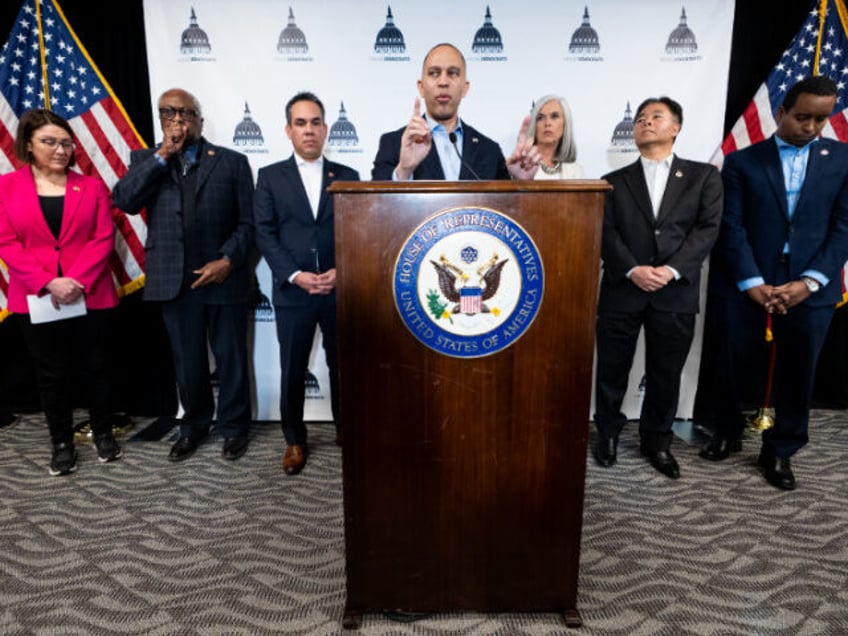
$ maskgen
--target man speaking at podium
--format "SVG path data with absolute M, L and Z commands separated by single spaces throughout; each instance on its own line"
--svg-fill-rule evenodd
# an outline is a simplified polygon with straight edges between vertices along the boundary
M 422 116 L 420 99 L 416 98 L 412 117 L 406 127 L 382 135 L 372 171 L 372 180 L 484 180 L 507 179 L 511 176 L 518 179 L 531 178 L 535 168 L 529 169 L 532 160 L 520 161 L 515 154 L 510 158 L 509 167 L 498 144 L 460 119 L 458 113 L 459 106 L 469 89 L 464 56 L 454 45 L 443 43 L 435 46 L 429 51 L 423 63 L 421 79 L 417 82 L 419 93 L 424 102 L 426 113 Z

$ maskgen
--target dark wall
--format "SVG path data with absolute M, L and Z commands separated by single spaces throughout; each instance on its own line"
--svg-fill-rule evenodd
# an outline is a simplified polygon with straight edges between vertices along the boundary
M 134 124 L 146 143 L 151 144 L 153 140 L 145 39 L 142 0 L 57 0 L 70 25 L 127 111 Z M 5 42 L 21 6 L 21 0 L 1 0 L 0 5 L 0 42 Z
M 154 143 L 141 0 L 60 0 L 60 4 L 71 26 L 123 104 L 147 144 Z M 811 5 L 803 0 L 737 0 L 736 5 L 724 130 L 732 126 L 802 24 Z M 173 408 L 173 380 L 166 344 L 155 309 L 139 302 L 138 293 L 123 301 L 120 309 L 115 378 L 119 381 L 118 408 L 141 414 L 170 413 Z M 822 361 L 817 391 L 820 404 L 848 407 L 848 308 L 839 310 Z M 32 402 L 31 367 L 20 347 L 14 326 L 8 320 L 0 328 L 0 408 L 4 402 Z M 0 4 L 0 40 L 5 40 L 20 7 L 18 0 L 4 0 Z M 700 403 L 709 400 L 699 396 Z

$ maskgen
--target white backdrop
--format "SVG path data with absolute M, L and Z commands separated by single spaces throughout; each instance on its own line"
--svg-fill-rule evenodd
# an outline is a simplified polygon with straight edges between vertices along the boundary
M 625 120 L 626 111 L 650 95 L 668 95 L 683 103 L 684 124 L 675 149 L 680 156 L 707 161 L 721 142 L 734 6 L 733 0 L 699 0 L 682 6 L 680 0 L 544 0 L 472 2 L 400 0 L 391 3 L 389 18 L 386 3 L 369 0 L 302 0 L 285 3 L 270 0 L 144 0 L 144 10 L 152 99 L 173 86 L 187 89 L 200 99 L 204 113 L 204 135 L 211 141 L 246 153 L 254 170 L 290 156 L 292 148 L 284 133 L 286 101 L 296 92 L 310 89 L 324 101 L 331 130 L 326 156 L 355 168 L 368 180 L 380 133 L 403 126 L 411 115 L 423 56 L 434 43 L 452 42 L 466 55 L 471 88 L 461 107 L 461 117 L 500 143 L 506 155 L 511 152 L 520 123 L 537 97 L 551 92 L 565 96 L 572 107 L 579 160 L 589 178 L 595 178 L 638 157 Z M 271 305 L 257 311 L 253 360 L 256 386 L 256 419 L 279 419 L 279 362 Z M 316 382 L 309 387 L 306 417 L 310 420 L 331 419 L 323 351 L 315 351 L 311 366 Z M 698 336 L 685 371 L 679 417 L 691 417 L 700 353 Z M 625 410 L 631 418 L 639 412 L 641 364 L 634 367 Z M 262 261 L 256 271 L 263 295 L 270 299 L 271 275 Z

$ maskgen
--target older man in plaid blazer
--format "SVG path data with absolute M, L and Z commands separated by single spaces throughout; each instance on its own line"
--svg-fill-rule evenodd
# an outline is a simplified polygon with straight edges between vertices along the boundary
M 147 224 L 145 300 L 161 302 L 163 318 L 171 343 L 180 399 L 185 412 L 180 425 L 180 437 L 168 455 L 173 462 L 188 458 L 208 432 L 215 411 L 206 344 L 211 346 L 220 383 L 216 426 L 224 438 L 222 455 L 235 460 L 247 451 L 250 403 L 247 360 L 247 304 L 252 289 L 248 256 L 253 240 L 252 210 L 253 180 L 246 156 L 211 144 L 201 134 L 203 120 L 197 98 L 179 88 L 165 92 L 159 99 L 159 113 L 164 139 L 156 148 L 132 152 L 129 171 L 116 185 L 113 192 L 114 204 L 131 215 L 147 209 Z

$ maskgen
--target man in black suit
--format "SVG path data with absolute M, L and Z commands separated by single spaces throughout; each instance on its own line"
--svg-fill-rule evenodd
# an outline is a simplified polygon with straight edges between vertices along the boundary
M 282 462 L 284 473 L 291 475 L 300 473 L 308 457 L 307 430 L 303 421 L 306 373 L 316 325 L 320 325 L 330 378 L 331 404 L 336 427 L 336 443 L 342 444 L 342 431 L 338 408 L 338 377 L 336 347 L 336 284 L 333 201 L 326 188 L 335 180 L 359 181 L 359 174 L 350 168 L 323 158 L 322 153 L 328 131 L 323 104 L 313 93 L 304 92 L 293 96 L 286 106 L 286 132 L 294 148 L 292 157 L 259 170 L 254 206 L 257 243 L 271 270 L 273 277 L 273 296 L 281 364 L 281 424 L 287 447 Z
M 788 90 L 776 114 L 777 128 L 773 137 L 726 156 L 722 173 L 725 189 L 725 210 L 720 236 L 711 263 L 710 314 L 721 325 L 718 346 L 715 438 L 699 453 L 706 459 L 719 462 L 740 449 L 745 422 L 739 389 L 754 366 L 752 360 L 762 361 L 764 335 L 769 314 L 776 353 L 773 386 L 775 426 L 764 432 L 758 462 L 769 484 L 789 491 L 797 487 L 789 458 L 808 442 L 808 422 L 817 362 L 837 303 L 841 298 L 839 272 L 848 257 L 848 145 L 819 137 L 837 102 L 837 85 L 829 78 L 818 76 L 803 79 Z
M 144 300 L 161 302 L 162 315 L 171 345 L 180 399 L 184 411 L 178 440 L 171 449 L 169 459 L 176 462 L 190 457 L 208 432 L 215 410 L 208 358 L 208 345 L 214 354 L 219 383 L 217 427 L 224 438 L 222 454 L 225 459 L 236 459 L 246 452 L 251 415 L 247 355 L 247 308 L 252 279 L 247 257 L 253 242 L 252 208 L 254 183 L 246 156 L 210 143 L 201 134 L 203 121 L 199 103 L 194 96 L 181 89 L 168 90 L 159 99 L 159 115 L 164 139 L 158 147 L 133 152 L 127 174 L 117 183 L 113 191 L 114 204 L 131 215 L 147 209 L 147 231 Z
M 646 386 L 639 424 L 642 452 L 659 472 L 673 479 L 679 478 L 679 466 L 670 451 L 672 427 L 678 403 L 681 373 L 691 344 L 699 301 L 700 276 L 703 263 L 717 237 L 722 209 L 722 185 L 718 171 L 711 165 L 678 158 L 671 150 L 682 124 L 682 107 L 669 97 L 647 98 L 638 108 L 633 135 L 641 156 L 635 163 L 604 176 L 614 188 L 606 197 L 602 245 L 603 271 L 597 321 L 596 424 L 599 438 L 593 454 L 600 465 L 608 468 L 616 462 L 618 435 L 627 421 L 621 407 L 640 331 L 644 326 Z
M 407 126 L 382 135 L 372 171 L 372 180 L 487 180 L 517 178 L 532 178 L 538 162 L 537 152 L 530 147 L 522 153 L 517 152 L 506 161 L 499 145 L 460 119 L 458 113 L 460 103 L 467 93 L 470 85 L 466 77 L 466 64 L 463 54 L 452 44 L 443 43 L 435 46 L 428 52 L 423 64 L 421 77 L 417 83 L 420 96 L 424 100 L 426 115 L 422 116 L 420 99 L 416 97 L 413 115 Z M 526 130 L 529 119 L 524 122 L 519 142 Z

